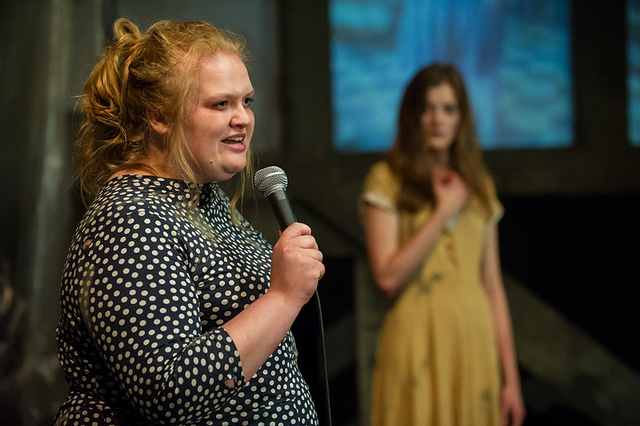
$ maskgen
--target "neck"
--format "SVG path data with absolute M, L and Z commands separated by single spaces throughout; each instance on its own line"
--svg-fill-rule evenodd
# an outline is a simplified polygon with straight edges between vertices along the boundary
M 149 176 L 149 175 L 153 176 L 153 174 L 146 170 L 140 169 L 124 169 L 126 170 L 121 170 L 114 173 L 108 178 L 111 179 L 124 175 L 145 175 Z
M 449 168 L 450 164 L 450 151 L 447 149 L 430 149 L 429 152 L 431 165 L 435 167 Z
M 167 167 L 168 159 L 162 153 L 155 149 L 152 149 L 150 154 L 142 163 L 143 167 L 120 170 L 111 175 L 110 179 L 114 178 L 118 176 L 132 174 L 156 176 L 170 178 L 177 178 L 176 174 L 169 171 Z

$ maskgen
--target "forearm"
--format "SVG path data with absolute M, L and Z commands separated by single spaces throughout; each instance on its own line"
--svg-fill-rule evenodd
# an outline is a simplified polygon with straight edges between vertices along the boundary
M 286 228 L 272 250 L 270 282 L 268 292 L 254 301 L 223 326 L 233 340 L 240 355 L 245 380 L 249 380 L 273 352 L 284 337 L 301 309 L 313 295 L 324 272 L 322 256 L 308 226 L 301 223 L 296 223 Z
M 502 374 L 501 410 L 502 424 L 513 426 L 520 426 L 526 415 L 526 409 L 522 398 L 520 377 L 517 364 L 516 354 L 508 306 L 504 291 L 501 291 L 499 296 L 493 298 L 493 305 L 497 343 Z
M 499 257 L 498 236 L 497 227 L 494 225 L 488 232 L 485 242 L 482 269 L 483 286 L 487 295 L 492 312 L 497 343 L 503 374 L 505 382 L 517 384 L 519 388 L 520 380 L 517 365 L 514 341 L 510 315 L 508 303 L 503 283 Z
M 249 380 L 258 370 L 277 347 L 291 327 L 301 308 L 298 301 L 287 300 L 283 293 L 269 291 L 224 325 L 223 327 L 232 338 L 240 355 L 245 380 Z
M 503 283 L 499 259 L 498 236 L 497 227 L 493 226 L 489 231 L 486 238 L 482 269 L 483 283 L 489 302 L 493 317 L 498 353 L 502 370 L 503 386 L 501 394 L 501 423 L 507 425 L 520 426 L 526 414 L 522 398 L 520 380 L 517 364 L 515 347 L 508 303 Z
M 446 224 L 447 220 L 446 216 L 436 211 L 428 220 L 420 230 L 404 245 L 396 250 L 384 261 L 378 261 L 376 266 L 373 269 L 375 278 L 378 285 L 389 297 L 395 297 L 399 292 L 409 279 L 413 275 L 418 271 L 430 256 L 437 243 Z M 370 248 L 371 252 L 377 248 Z
M 489 297 L 491 308 L 493 312 L 495 332 L 500 360 L 502 369 L 503 379 L 505 384 L 513 384 L 520 387 L 520 379 L 517 364 L 517 360 L 508 304 L 504 290 L 500 287 L 493 290 Z

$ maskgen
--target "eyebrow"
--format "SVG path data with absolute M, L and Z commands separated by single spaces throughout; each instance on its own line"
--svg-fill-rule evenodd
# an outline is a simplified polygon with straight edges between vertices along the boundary
M 203 99 L 208 100 L 216 98 L 234 98 L 238 96 L 234 93 L 226 92 L 221 92 L 219 93 L 215 93 L 208 95 L 204 96 Z M 246 93 L 246 94 L 242 95 L 243 98 L 248 96 L 252 96 L 255 95 L 256 91 L 255 89 L 250 90 L 252 91 Z

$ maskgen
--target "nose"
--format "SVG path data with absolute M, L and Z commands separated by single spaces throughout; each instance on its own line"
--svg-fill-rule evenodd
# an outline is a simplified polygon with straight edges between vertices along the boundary
M 440 108 L 434 108 L 433 110 L 432 117 L 432 121 L 436 123 L 437 123 L 441 122 L 443 117 L 444 117 L 444 111 Z
M 251 110 L 247 107 L 241 104 L 234 108 L 232 118 L 230 123 L 232 127 L 236 127 L 243 128 L 250 124 L 251 120 Z

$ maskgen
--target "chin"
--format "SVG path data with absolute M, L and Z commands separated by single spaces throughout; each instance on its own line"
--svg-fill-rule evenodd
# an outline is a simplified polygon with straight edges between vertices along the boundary
M 246 163 L 243 163 L 241 166 L 240 164 L 227 167 L 224 168 L 223 171 L 227 176 L 224 180 L 226 180 L 231 179 L 235 174 L 240 173 L 245 169 Z
M 442 143 L 430 143 L 429 145 L 429 149 L 436 151 L 442 151 L 450 149 L 452 145 L 451 143 L 444 142 Z

